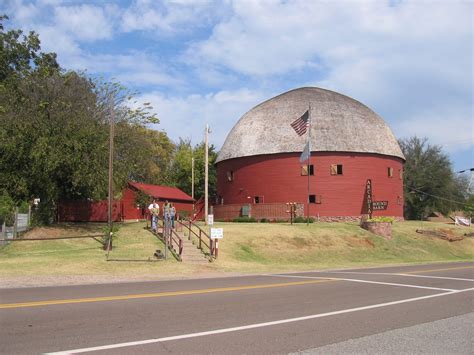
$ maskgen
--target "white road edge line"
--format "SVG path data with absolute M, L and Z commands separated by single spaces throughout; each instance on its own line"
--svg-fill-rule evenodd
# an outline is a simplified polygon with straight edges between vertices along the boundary
M 458 291 L 460 290 L 452 289 L 440 288 L 424 286 L 405 284 L 393 283 L 374 281 L 356 279 L 344 278 L 339 278 L 317 277 L 304 276 L 290 275 L 284 275 L 275 274 L 267 276 L 282 277 L 292 278 L 315 279 L 321 279 L 336 280 L 352 282 L 375 284 L 394 286 L 402 287 L 415 288 L 432 290 L 441 291 L 447 291 L 449 292 Z
M 430 278 L 437 279 L 456 280 L 463 281 L 474 282 L 474 279 L 456 278 L 450 277 L 432 276 L 424 275 L 420 275 L 401 273 L 389 273 L 367 272 L 353 272 L 333 271 L 329 271 L 326 273 L 343 274 L 350 274 L 371 275 L 378 275 L 399 276 L 407 276 L 411 277 Z
M 423 300 L 433 298 L 445 296 L 474 290 L 474 288 L 470 288 L 468 289 L 460 290 L 413 298 L 359 307 L 324 313 L 280 320 L 268 322 L 214 330 L 180 335 L 160 338 L 137 341 L 113 344 L 86 348 L 77 349 L 48 353 L 50 355 L 59 355 L 80 353 L 114 349 L 133 346 L 186 339 L 211 335 L 227 333 L 258 328 L 283 324 L 296 322 L 331 316 L 360 311 L 384 307 Z

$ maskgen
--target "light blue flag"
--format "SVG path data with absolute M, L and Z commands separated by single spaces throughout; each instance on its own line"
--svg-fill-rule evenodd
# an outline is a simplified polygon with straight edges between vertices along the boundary
M 310 145 L 310 141 L 308 141 L 305 146 L 303 151 L 300 157 L 300 162 L 302 163 L 307 160 L 309 159 L 310 155 L 311 148 Z

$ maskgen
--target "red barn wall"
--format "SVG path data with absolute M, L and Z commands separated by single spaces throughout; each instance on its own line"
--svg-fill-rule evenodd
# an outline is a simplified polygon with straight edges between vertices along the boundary
M 122 202 L 123 208 L 123 220 L 129 220 L 144 219 L 148 218 L 148 205 L 143 209 L 137 208 L 135 200 L 136 196 L 136 192 L 133 188 L 127 187 L 123 192 Z M 174 205 L 179 216 L 184 210 L 188 216 L 192 216 L 192 211 L 193 205 L 192 201 L 184 201 L 180 200 L 166 199 Z M 164 214 L 163 213 L 163 206 L 165 202 L 165 199 L 157 199 L 160 207 L 160 215 Z M 150 202 L 151 204 L 152 197 L 150 197 Z
M 314 167 L 314 175 L 310 177 L 310 194 L 316 195 L 321 204 L 310 204 L 310 216 L 359 216 L 366 213 L 365 198 L 366 184 L 368 178 L 372 180 L 373 201 L 388 201 L 388 210 L 374 211 L 373 216 L 388 216 L 403 217 L 403 180 L 400 173 L 403 168 L 403 161 L 399 158 L 375 154 L 321 152 L 312 154 L 311 163 Z M 253 156 L 227 160 L 217 163 L 217 191 L 224 204 L 242 204 L 253 203 L 254 196 L 259 196 L 262 203 L 293 202 L 304 203 L 306 215 L 307 187 L 308 176 L 301 176 L 301 164 L 299 160 L 300 153 L 280 153 L 282 154 Z M 331 164 L 343 164 L 343 175 L 331 175 Z M 233 170 L 233 181 L 228 181 L 227 172 Z M 388 177 L 388 167 L 393 168 L 393 177 Z
M 145 219 L 146 217 L 147 208 L 142 209 L 137 207 L 135 200 L 136 196 L 136 191 L 130 188 L 125 188 L 122 195 L 123 215 L 123 220 L 138 220 Z
M 58 222 L 108 222 L 108 200 L 100 201 L 66 201 L 64 200 L 59 202 L 58 209 Z M 112 219 L 117 222 L 122 220 L 122 208 L 121 201 L 114 200 L 112 206 Z

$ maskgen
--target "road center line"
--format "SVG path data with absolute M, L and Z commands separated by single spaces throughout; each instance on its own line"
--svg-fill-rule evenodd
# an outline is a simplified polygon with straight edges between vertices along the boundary
M 265 327 L 296 322 L 331 316 L 366 310 L 385 307 L 395 305 L 423 300 L 432 298 L 441 297 L 464 292 L 473 291 L 473 288 L 431 295 L 377 304 L 353 308 L 330 312 L 299 317 L 280 320 L 235 327 L 214 330 L 180 335 L 160 338 L 129 342 L 119 343 L 108 345 L 70 350 L 49 353 L 47 354 L 54 355 L 72 354 L 114 349 L 126 347 L 150 344 L 162 342 L 179 340 L 205 336 L 239 331 Z
M 332 278 L 332 280 L 343 281 L 355 282 L 372 284 L 376 284 L 394 286 L 413 288 L 425 289 L 441 291 L 448 291 L 450 292 L 455 291 L 459 291 L 455 289 L 451 289 L 432 287 L 415 285 L 407 284 L 393 283 L 374 281 L 346 278 Z M 313 277 L 307 276 L 289 275 L 273 274 L 267 276 L 282 277 L 294 278 L 309 279 L 324 279 L 321 277 Z
M 317 280 L 311 280 L 294 282 L 263 284 L 243 286 L 216 288 L 192 290 L 164 292 L 143 294 L 137 294 L 114 296 L 110 296 L 87 298 L 39 301 L 19 303 L 0 304 L 0 309 L 6 309 L 43 306 L 71 304 L 78 303 L 85 303 L 111 301 L 164 297 L 203 294 L 221 292 L 239 291 L 257 289 L 283 287 L 295 286 L 336 281 L 328 278 L 322 278 Z

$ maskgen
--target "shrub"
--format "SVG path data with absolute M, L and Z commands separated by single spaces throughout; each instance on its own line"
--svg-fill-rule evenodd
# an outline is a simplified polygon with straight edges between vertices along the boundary
M 8 225 L 14 224 L 13 223 L 14 215 L 14 211 L 15 205 L 13 200 L 6 191 L 3 191 L 0 195 L 0 224 L 3 224 L 4 221 Z
M 308 219 L 304 217 L 299 216 L 297 217 L 292 221 L 295 223 L 307 223 Z M 309 217 L 309 223 L 314 223 L 315 219 L 311 217 Z
M 232 221 L 234 222 L 243 223 L 254 223 L 258 221 L 256 219 L 252 217 L 242 216 L 243 217 L 238 217 L 233 219 Z
M 261 218 L 259 222 L 262 223 L 267 223 L 270 221 L 266 218 L 262 218 L 262 220 Z
M 367 220 L 367 222 L 387 222 L 392 223 L 396 220 L 392 217 L 378 216 L 379 217 L 374 217 L 370 219 Z

